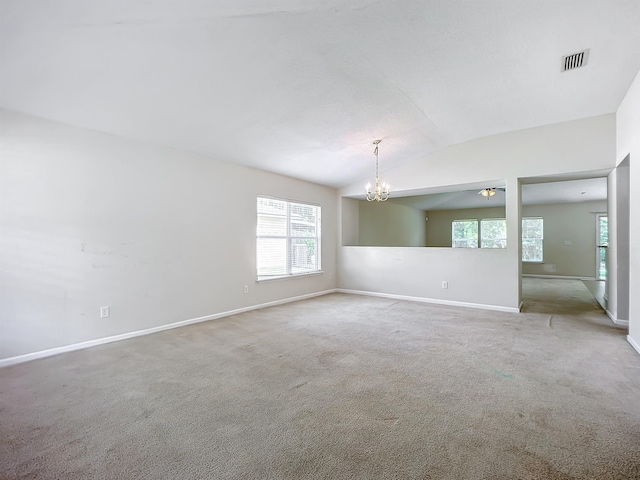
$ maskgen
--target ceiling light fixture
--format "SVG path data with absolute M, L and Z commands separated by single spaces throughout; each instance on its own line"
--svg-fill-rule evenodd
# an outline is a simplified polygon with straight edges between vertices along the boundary
M 366 198 L 368 202 L 375 201 L 379 202 L 388 200 L 390 187 L 386 182 L 380 183 L 379 178 L 379 168 L 378 147 L 381 140 L 376 140 L 372 143 L 375 145 L 374 153 L 376 157 L 376 163 L 375 186 L 373 190 L 371 183 L 368 183 L 366 187 Z
M 487 198 L 487 201 L 488 199 L 496 194 L 495 189 L 496 188 L 486 188 L 478 192 L 479 195 L 483 195 L 482 196 Z

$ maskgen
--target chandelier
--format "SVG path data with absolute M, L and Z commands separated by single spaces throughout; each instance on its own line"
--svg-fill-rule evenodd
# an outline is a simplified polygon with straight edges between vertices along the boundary
M 379 171 L 378 146 L 381 140 L 376 140 L 372 143 L 376 146 L 375 147 L 374 153 L 376 157 L 376 164 L 375 185 L 372 191 L 372 183 L 368 183 L 366 187 L 366 198 L 368 202 L 375 201 L 379 202 L 388 200 L 389 196 L 389 186 L 386 182 L 380 183 L 378 169 Z

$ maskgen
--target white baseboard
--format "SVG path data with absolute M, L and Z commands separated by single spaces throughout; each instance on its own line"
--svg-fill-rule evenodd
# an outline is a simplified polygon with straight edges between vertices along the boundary
M 214 314 L 181 321 L 150 328 L 78 343 L 35 352 L 3 359 L 0 359 L 0 368 L 16 364 L 64 353 L 88 348 L 131 338 L 150 334 L 180 327 L 196 323 L 204 322 L 263 308 L 279 305 L 311 298 L 328 294 L 335 293 L 338 289 L 333 289 L 324 291 L 293 297 Z
M 605 311 L 607 315 L 611 320 L 614 324 L 628 327 L 629 325 L 629 321 L 627 320 L 618 320 L 609 310 L 605 309 Z
M 343 289 L 338 288 L 337 292 L 341 293 L 361 295 L 380 297 L 401 300 L 444 305 L 451 306 L 489 310 L 516 313 L 520 312 L 520 307 L 508 307 L 493 305 L 456 301 L 429 298 L 390 294 L 366 291 Z
M 634 341 L 634 339 L 630 337 L 632 336 L 627 335 L 627 340 L 631 345 L 637 352 L 639 355 L 640 353 L 640 345 Z
M 595 277 L 570 276 L 559 275 L 537 274 L 522 274 L 522 277 L 537 278 L 561 279 L 583 280 L 592 281 L 596 281 Z

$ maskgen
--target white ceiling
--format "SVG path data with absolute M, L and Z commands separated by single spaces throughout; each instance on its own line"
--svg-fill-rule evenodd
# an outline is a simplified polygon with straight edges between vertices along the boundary
M 522 191 L 521 200 L 523 205 L 573 203 L 591 201 L 602 201 L 607 199 L 607 177 L 580 179 L 548 182 L 522 185 Z M 434 193 L 391 198 L 390 202 L 398 203 L 422 210 L 439 210 L 462 209 L 489 207 L 504 207 L 506 190 L 500 187 L 496 188 L 494 196 L 489 198 L 477 194 L 482 188 L 495 187 L 495 185 L 484 185 L 480 187 L 471 188 L 468 186 L 463 189 L 450 187 L 449 191 L 440 190 Z
M 492 134 L 614 112 L 640 66 L 640 1 L 634 0 L 413 0 L 402 1 L 346 0 L 193 0 L 171 1 L 125 0 L 0 0 L 0 106 L 66 123 L 187 150 L 335 187 L 350 184 L 372 176 L 374 163 L 372 140 L 382 138 L 380 153 L 381 171 L 450 145 Z M 561 56 L 590 48 L 588 66 L 561 74 Z

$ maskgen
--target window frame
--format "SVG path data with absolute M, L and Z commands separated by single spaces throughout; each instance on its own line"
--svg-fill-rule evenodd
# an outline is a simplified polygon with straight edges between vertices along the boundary
M 321 216 L 322 209 L 321 205 L 309 202 L 287 199 L 265 195 L 257 195 L 256 202 L 256 282 L 263 282 L 312 275 L 322 274 L 321 261 L 322 257 L 321 252 L 322 237 L 321 228 L 322 221 Z M 259 243 L 260 239 L 284 239 L 286 244 L 285 251 L 285 262 L 284 269 L 286 273 L 274 275 L 260 275 L 259 270 L 260 262 L 259 258 L 260 250 Z M 286 232 L 284 235 L 269 234 L 269 235 L 260 234 L 258 230 L 259 226 L 259 220 L 261 213 L 259 207 L 261 199 L 286 203 L 286 214 L 285 218 Z M 292 252 L 294 241 L 312 239 L 315 241 L 315 269 L 307 271 L 297 272 L 293 272 Z M 315 236 L 308 236 L 296 235 L 292 232 L 291 205 L 301 205 L 307 207 L 313 207 L 315 210 Z
M 488 249 L 507 249 L 507 233 L 506 229 L 507 227 L 506 218 L 501 218 L 498 217 L 494 218 L 487 218 L 479 220 L 479 248 Z M 483 240 L 484 240 L 483 236 L 484 230 L 483 225 L 482 227 L 483 222 L 490 222 L 493 221 L 503 221 L 505 228 L 505 237 L 498 240 L 504 240 L 504 246 L 493 247 L 489 247 L 483 246 Z M 490 240 L 495 240 L 494 238 Z
M 505 247 L 482 247 L 482 235 L 483 233 L 482 222 L 500 220 L 504 221 L 506 227 L 506 218 L 496 218 L 476 219 L 470 218 L 468 219 L 456 219 L 451 221 L 451 248 L 502 249 L 506 249 L 507 242 L 508 238 L 505 235 Z M 544 218 L 540 216 L 529 216 L 521 218 L 521 229 L 522 231 L 520 241 L 521 251 L 524 253 L 523 245 L 525 240 L 528 241 L 540 241 L 541 259 L 529 260 L 525 260 L 523 254 L 521 260 L 524 263 L 544 263 Z M 477 247 L 465 247 L 455 246 L 454 231 L 454 224 L 457 222 L 476 222 L 478 232 L 477 235 Z M 539 220 L 541 223 L 541 238 L 528 237 L 524 237 L 525 230 L 522 224 L 526 220 Z
M 463 248 L 478 249 L 480 244 L 479 243 L 479 237 L 480 233 L 479 228 L 479 223 L 478 219 L 455 219 L 451 221 L 451 248 Z M 454 224 L 457 222 L 475 222 L 476 226 L 476 247 L 462 246 L 455 246 L 454 229 Z M 471 240 L 465 238 L 464 240 Z
M 521 249 L 522 253 L 521 258 L 522 263 L 528 263 L 539 264 L 544 263 L 544 218 L 540 216 L 531 216 L 527 217 L 522 217 L 521 221 Z M 539 240 L 541 247 L 541 256 L 540 260 L 529 260 L 524 258 L 524 241 L 526 240 Z M 541 220 L 541 238 L 532 238 L 528 237 L 525 240 L 524 233 L 525 233 L 524 226 L 522 223 L 526 220 Z

